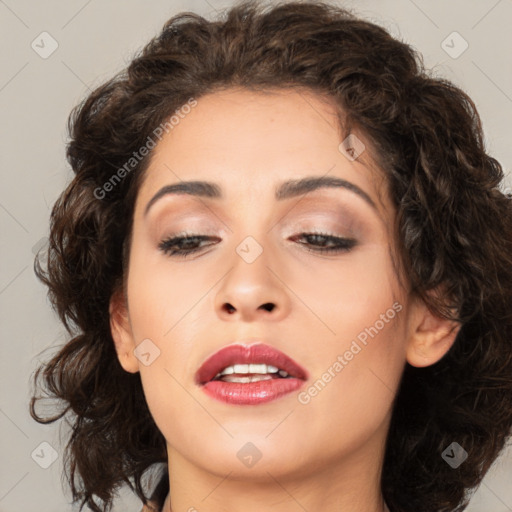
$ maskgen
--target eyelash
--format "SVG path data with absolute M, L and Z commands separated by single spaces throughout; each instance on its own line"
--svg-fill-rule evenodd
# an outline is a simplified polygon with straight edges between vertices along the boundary
M 174 246 L 178 245 L 182 242 L 189 242 L 193 240 L 197 242 L 204 241 L 213 238 L 208 236 L 182 233 L 183 234 L 167 238 L 161 241 L 158 247 L 165 254 L 172 257 L 182 258 L 184 259 L 193 254 L 201 250 L 204 246 L 191 249 L 182 249 L 173 250 Z M 302 238 L 321 237 L 326 241 L 337 242 L 336 246 L 327 248 L 323 247 L 319 247 L 316 249 L 306 248 L 307 251 L 318 254 L 336 254 L 348 252 L 356 246 L 357 242 L 355 239 L 339 237 L 328 233 L 312 232 L 314 233 L 302 233 L 294 238 Z

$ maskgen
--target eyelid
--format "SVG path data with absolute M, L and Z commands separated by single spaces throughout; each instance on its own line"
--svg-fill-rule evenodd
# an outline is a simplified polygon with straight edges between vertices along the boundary
M 360 240 L 364 238 L 363 231 L 358 225 L 353 222 L 348 223 L 330 222 L 323 221 L 321 222 L 315 221 L 314 219 L 308 218 L 307 220 L 297 221 L 285 226 L 281 229 L 281 233 L 284 238 L 288 238 L 288 237 L 298 233 L 315 233 L 343 238 L 350 238 Z
M 327 211 L 325 203 L 320 206 L 307 206 L 305 210 L 297 212 L 292 221 L 294 228 L 297 226 L 306 227 L 312 223 L 323 226 L 331 230 L 341 231 L 352 236 L 360 236 L 365 229 L 367 222 L 364 215 L 355 208 L 347 204 L 342 204 L 336 203 Z M 283 220 L 286 224 L 286 219 Z
M 368 224 L 363 215 L 358 213 L 356 207 L 348 204 L 333 204 L 331 210 L 326 211 L 326 203 L 319 204 L 305 205 L 298 212 L 286 214 L 275 222 L 270 224 L 267 234 L 274 230 L 285 238 L 300 232 L 327 234 L 337 237 L 353 238 L 361 241 L 372 227 Z M 171 236 L 183 236 L 199 234 L 214 237 L 218 236 L 223 238 L 231 236 L 234 230 L 230 228 L 229 221 L 224 222 L 217 215 L 207 211 L 191 211 L 187 209 L 174 210 L 174 214 L 170 211 L 157 217 L 155 233 L 159 239 Z

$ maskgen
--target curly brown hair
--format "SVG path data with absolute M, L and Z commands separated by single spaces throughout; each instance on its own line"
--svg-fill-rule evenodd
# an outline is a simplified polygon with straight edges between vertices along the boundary
M 413 291 L 439 316 L 461 321 L 462 327 L 450 351 L 434 365 L 419 369 L 406 363 L 395 403 L 387 441 L 381 484 L 384 497 L 392 512 L 443 512 L 464 510 L 471 494 L 504 447 L 512 427 L 512 200 L 499 189 L 504 177 L 501 165 L 485 151 L 481 121 L 471 98 L 457 86 L 425 69 L 421 55 L 377 25 L 359 18 L 352 12 L 323 2 L 290 2 L 269 6 L 252 1 L 235 5 L 214 22 L 187 11 L 171 18 L 160 33 L 137 54 L 126 69 L 92 92 L 70 115 L 67 158 L 76 176 L 53 205 L 46 269 L 36 257 L 34 272 L 46 286 L 53 306 L 72 338 L 33 375 L 37 387 L 41 371 L 47 394 L 65 405 L 55 416 L 40 417 L 34 406 L 43 397 L 32 395 L 29 413 L 40 423 L 54 422 L 70 412 L 73 429 L 66 448 L 66 469 L 74 500 L 96 512 L 111 510 L 116 489 L 126 483 L 147 504 L 144 476 L 154 464 L 167 462 L 166 444 L 147 407 L 139 374 L 124 372 L 117 358 L 109 323 L 109 302 L 114 292 L 123 287 L 127 269 L 134 203 L 152 152 L 141 159 L 101 199 L 98 192 L 149 138 L 156 128 L 191 97 L 196 98 L 223 88 L 240 87 L 261 91 L 273 88 L 305 88 L 331 97 L 336 103 L 345 137 L 355 125 L 372 143 L 374 159 L 385 173 L 397 215 L 395 226 L 400 257 Z M 440 455 L 455 440 L 470 454 L 467 460 L 454 471 Z M 165 471 L 155 495 L 161 508 L 168 487 Z M 440 287 L 446 292 L 442 297 L 431 292 Z

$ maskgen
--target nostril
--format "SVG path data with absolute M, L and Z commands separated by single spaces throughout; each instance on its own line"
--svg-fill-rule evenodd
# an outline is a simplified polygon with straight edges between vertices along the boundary
M 226 309 L 228 313 L 231 313 L 236 310 L 235 309 L 231 304 L 228 303 L 224 305 L 224 309 Z
M 275 308 L 275 304 L 271 303 L 265 303 L 258 308 L 260 309 L 262 308 L 270 312 L 271 311 Z M 223 307 L 230 314 L 236 311 L 236 308 L 234 307 L 230 304 L 229 303 L 225 303 Z

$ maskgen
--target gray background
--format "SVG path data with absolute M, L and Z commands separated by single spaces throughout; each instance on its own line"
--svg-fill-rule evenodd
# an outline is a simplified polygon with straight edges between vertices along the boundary
M 36 278 L 32 270 L 34 251 L 45 243 L 51 206 L 70 178 L 71 172 L 65 160 L 66 121 L 71 108 L 91 90 L 126 65 L 135 51 L 156 34 L 170 16 L 186 9 L 208 15 L 230 5 L 231 1 L 198 0 L 194 1 L 160 0 L 149 3 L 141 0 L 61 0 L 0 0 L 1 67 L 0 78 L 1 152 L 0 230 L 1 234 L 0 301 L 2 356 L 0 360 L 0 512 L 53 512 L 73 510 L 69 491 L 61 486 L 62 456 L 65 425 L 38 425 L 28 413 L 29 378 L 41 358 L 40 353 L 43 349 L 65 343 L 65 333 L 46 301 L 46 290 Z M 340 0 L 339 4 L 354 8 L 364 17 L 383 26 L 421 51 L 426 64 L 467 91 L 477 105 L 483 121 L 488 151 L 499 160 L 507 172 L 510 188 L 512 97 L 512 69 L 510 56 L 512 48 L 512 0 L 431 1 L 421 0 Z M 471 501 L 469 512 L 512 512 L 512 450 L 508 449 L 496 463 Z M 115 511 L 140 511 L 140 503 L 128 492 L 121 492 Z M 45 59 L 30 46 L 34 40 L 39 53 L 51 49 L 49 36 L 39 36 L 46 30 L 58 44 L 57 50 Z M 456 30 L 470 46 L 459 56 L 453 57 L 462 48 L 461 41 L 448 36 Z M 42 467 L 51 463 L 51 448 L 41 442 L 49 443 L 56 452 L 56 461 L 46 469 Z

